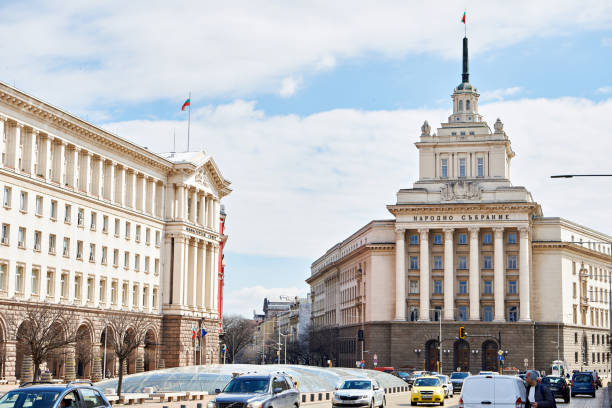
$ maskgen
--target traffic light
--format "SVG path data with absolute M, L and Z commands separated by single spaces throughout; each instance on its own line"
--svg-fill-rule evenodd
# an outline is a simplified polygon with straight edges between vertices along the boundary
M 361 329 L 359 329 L 357 334 L 358 341 L 364 341 L 364 331 Z
M 466 332 L 465 327 L 461 326 L 459 329 L 459 338 L 461 339 L 465 339 L 467 336 Z

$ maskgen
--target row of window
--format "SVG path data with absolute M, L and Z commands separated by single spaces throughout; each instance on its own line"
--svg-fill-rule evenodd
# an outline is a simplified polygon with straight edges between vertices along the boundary
M 457 312 L 454 318 L 458 321 L 467 321 L 469 317 L 469 306 L 461 305 L 457 307 Z M 494 307 L 486 305 L 481 308 L 481 320 L 487 322 L 493 321 L 493 317 Z M 507 321 L 512 322 L 518 321 L 518 306 L 509 306 L 507 309 Z M 409 310 L 407 316 L 407 320 L 415 322 L 419 320 L 419 306 L 409 306 Z M 434 306 L 430 317 L 434 321 L 439 321 L 442 317 L 442 306 Z
M 73 295 L 76 301 L 82 300 L 83 279 L 86 279 L 86 293 L 84 294 L 88 303 L 94 303 L 95 276 L 84 277 L 80 274 L 75 274 L 73 282 Z M 142 307 L 147 308 L 149 304 L 149 285 L 133 283 L 131 288 L 132 292 L 132 306 L 138 308 L 139 292 L 142 292 Z M 24 294 L 25 284 L 25 266 L 18 263 L 15 267 L 14 284 L 15 292 L 20 295 Z M 30 290 L 32 295 L 36 296 L 40 296 L 40 269 L 32 266 L 30 277 Z M 60 280 L 59 284 L 60 298 L 64 300 L 68 299 L 69 295 L 68 291 L 69 273 L 64 272 L 59 275 Z M 55 293 L 55 271 L 49 270 L 46 275 L 46 291 L 45 296 L 49 297 L 53 297 Z M 0 291 L 6 291 L 8 283 L 8 263 L 0 263 Z M 107 279 L 103 277 L 99 282 L 99 301 L 102 303 L 106 302 Z M 117 305 L 118 287 L 119 284 L 117 280 L 113 280 L 110 287 L 111 291 L 110 298 L 112 305 Z M 122 306 L 128 307 L 128 300 L 129 282 L 124 282 L 121 289 L 121 294 Z M 154 287 L 152 293 L 152 307 L 156 308 L 157 303 L 158 289 Z
M 506 244 L 517 244 L 517 234 L 515 231 L 511 231 L 506 234 Z M 482 235 L 482 245 L 492 245 L 492 233 L 488 232 L 484 232 Z M 444 241 L 442 233 L 433 233 L 433 245 L 442 245 Z M 458 245 L 468 245 L 468 233 L 458 233 Z M 410 235 L 409 241 L 410 245 L 419 245 L 419 234 L 414 233 Z
M 610 335 L 596 334 L 592 334 L 591 339 L 591 344 L 594 345 L 601 345 L 599 344 L 605 345 L 609 345 L 610 343 Z M 574 343 L 578 345 L 579 336 L 577 332 L 575 332 L 574 335 Z M 586 334 L 583 340 L 586 341 Z
M 20 199 L 19 210 L 24 213 L 28 213 L 28 193 L 24 191 L 20 191 Z M 43 216 L 44 204 L 44 198 L 38 194 L 35 199 L 35 214 L 38 216 Z M 12 188 L 5 186 L 3 196 L 3 206 L 6 208 L 11 208 L 11 204 Z M 85 208 L 78 208 L 76 212 L 77 222 L 77 226 L 81 227 L 85 227 Z M 68 224 L 72 224 L 72 205 L 65 203 L 64 210 L 64 222 Z M 94 211 L 90 211 L 89 228 L 93 231 L 97 230 L 98 220 L 98 214 Z M 58 206 L 57 200 L 50 200 L 50 208 L 49 215 L 52 220 L 57 220 Z M 102 225 L 102 233 L 109 233 L 109 216 L 103 215 L 101 219 Z M 142 229 L 141 225 L 136 225 L 134 229 L 134 237 L 136 242 L 142 241 Z M 127 240 L 131 239 L 131 222 L 125 221 L 124 233 Z M 114 218 L 114 236 L 120 237 L 120 218 Z M 151 242 L 151 228 L 144 228 L 144 241 L 148 246 Z M 155 245 L 159 247 L 161 238 L 161 231 L 155 231 Z
M 582 263 L 579 271 L 576 262 L 572 261 L 572 274 L 576 276 L 577 270 L 582 277 L 586 277 L 590 279 L 599 280 L 607 283 L 611 273 L 603 268 L 593 267 L 592 265 L 588 265 L 588 270 Z
M 459 172 L 458 178 L 467 178 L 467 164 L 466 158 L 459 158 L 458 162 L 459 166 L 458 170 Z M 484 177 L 484 158 L 478 157 L 476 160 L 476 177 Z M 448 159 L 443 158 L 440 160 L 441 166 L 441 178 L 449 178 L 448 165 Z
M 597 353 L 593 352 L 592 355 L 592 363 L 601 363 L 601 362 L 605 363 L 610 362 L 610 353 L 608 352 L 604 353 L 598 352 Z M 574 355 L 575 363 L 578 363 L 579 357 L 579 353 L 575 351 Z M 583 362 L 584 364 L 588 364 L 588 359 L 585 357 L 589 355 L 588 354 L 584 355 L 583 353 Z
M 482 295 L 493 295 L 493 280 L 484 280 L 482 283 Z M 506 293 L 509 295 L 516 295 L 518 292 L 518 284 L 517 280 L 507 280 L 507 289 Z M 443 280 L 434 279 L 433 284 L 433 294 L 443 294 Z M 409 280 L 409 294 L 419 294 L 419 280 Z M 458 280 L 458 294 L 468 294 L 468 280 Z
M 27 232 L 25 227 L 18 227 L 17 243 L 19 248 L 26 249 L 26 242 Z M 10 245 L 10 224 L 2 224 L 1 235 L 1 242 L 5 245 Z M 33 250 L 41 253 L 42 231 L 34 231 L 33 238 Z M 51 256 L 56 254 L 56 244 L 57 238 L 55 234 L 49 234 L 48 239 L 48 252 Z M 63 257 L 70 257 L 70 252 L 71 240 L 68 236 L 63 238 L 62 253 Z M 77 239 L 75 256 L 77 260 L 83 260 L 84 252 L 84 242 Z M 88 258 L 89 262 L 96 263 L 96 253 L 97 245 L 93 243 L 89 244 Z M 100 255 L 100 262 L 103 266 L 108 264 L 108 246 L 101 246 Z M 135 271 L 141 271 L 141 255 L 136 253 L 133 256 L 133 266 Z M 114 249 L 112 255 L 112 264 L 115 268 L 119 266 L 120 249 Z M 123 251 L 123 264 L 124 268 L 129 269 L 131 256 L 130 251 Z M 150 256 L 144 256 L 143 271 L 149 274 L 151 265 Z M 159 274 L 159 258 L 155 258 L 154 263 L 154 271 L 156 275 Z
M 517 255 L 506 255 L 506 269 L 518 269 Z M 409 270 L 419 270 L 420 268 L 419 256 L 415 255 L 411 255 L 409 258 Z M 457 269 L 464 270 L 468 270 L 468 257 L 462 255 L 457 257 Z M 443 270 L 443 256 L 433 256 L 433 270 Z M 483 263 L 482 269 L 493 269 L 493 258 L 489 255 L 484 255 L 482 259 Z

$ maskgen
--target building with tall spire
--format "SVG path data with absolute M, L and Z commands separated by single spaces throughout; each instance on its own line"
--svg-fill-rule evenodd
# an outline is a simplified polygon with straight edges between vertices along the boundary
M 337 365 L 352 366 L 363 359 L 370 368 L 376 360 L 379 365 L 450 372 L 457 370 L 468 371 L 535 368 L 549 372 L 553 360 L 564 360 L 571 369 L 594 369 L 603 374 L 609 374 L 609 317 L 608 302 L 610 279 L 610 236 L 562 218 L 545 217 L 540 206 L 525 187 L 512 185 L 509 165 L 515 155 L 501 119 L 496 119 L 492 130 L 479 112 L 477 89 L 470 83 L 468 65 L 468 39 L 463 37 L 463 62 L 461 82 L 452 92 L 452 114 L 435 132 L 425 120 L 415 145 L 418 151 L 419 175 L 412 188 L 399 189 L 396 203 L 386 206 L 393 218 L 372 221 L 330 249 L 312 264 L 309 279 L 312 300 L 311 327 L 337 341 L 312 345 L 313 362 L 331 360 Z M 468 336 L 459 339 L 460 327 L 464 328 Z M 360 331 L 364 332 L 364 344 L 357 338 Z

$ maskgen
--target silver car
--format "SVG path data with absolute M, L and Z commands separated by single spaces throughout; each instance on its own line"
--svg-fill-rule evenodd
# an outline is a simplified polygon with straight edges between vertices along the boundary
M 345 407 L 371 407 L 369 408 L 379 407 L 384 408 L 386 405 L 386 399 L 384 391 L 374 379 L 357 378 L 355 379 L 347 379 L 337 388 L 333 395 L 332 403 L 332 407 L 344 408 Z
M 454 389 L 449 377 L 446 375 L 437 375 L 437 376 L 440 380 L 445 393 L 445 398 L 452 398 L 454 395 Z

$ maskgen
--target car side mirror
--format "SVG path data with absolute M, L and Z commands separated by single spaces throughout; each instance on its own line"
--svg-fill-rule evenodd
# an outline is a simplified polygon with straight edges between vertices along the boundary
M 282 392 L 282 388 L 278 387 L 276 388 L 274 388 L 273 391 L 274 394 L 277 394 Z
M 217 388 L 215 390 L 215 394 L 220 394 L 221 393 L 221 389 Z
M 379 386 L 375 386 L 374 385 L 373 390 L 378 390 L 381 388 Z

